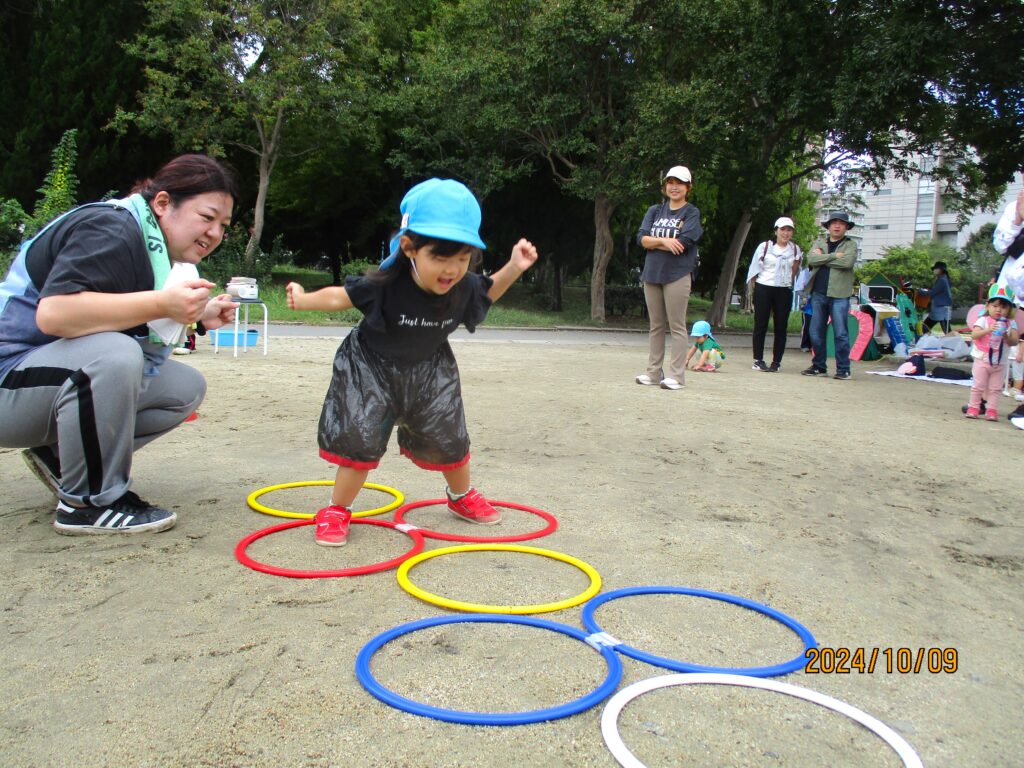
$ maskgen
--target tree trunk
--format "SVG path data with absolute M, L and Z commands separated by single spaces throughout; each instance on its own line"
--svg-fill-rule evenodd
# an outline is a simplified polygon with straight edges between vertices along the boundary
M 260 141 L 259 166 L 259 183 L 256 202 L 254 209 L 254 222 L 245 253 L 245 262 L 247 266 L 253 266 L 256 257 L 264 223 L 265 206 L 271 175 L 281 149 L 281 133 L 284 112 L 283 107 L 279 107 L 268 138 L 263 123 L 256 119 L 256 128 Z
M 600 194 L 596 197 L 594 204 L 594 213 L 595 235 L 593 266 L 591 284 L 591 318 L 603 322 L 605 318 L 605 289 L 607 268 L 613 252 L 613 245 L 610 222 L 615 206 L 606 195 Z
M 259 176 L 258 189 L 254 211 L 254 222 L 250 234 L 250 238 L 245 249 L 245 263 L 247 267 L 253 265 L 254 263 L 264 224 L 265 205 L 269 186 L 270 174 L 270 165 L 266 151 L 259 155 Z
M 552 311 L 559 312 L 563 311 L 563 293 L 562 289 L 565 273 L 565 269 L 559 266 L 556 262 L 552 262 L 551 275 L 551 300 L 550 304 Z
M 742 213 L 733 234 L 719 279 L 713 303 L 707 318 L 713 327 L 726 327 L 727 313 L 731 298 L 740 256 L 751 225 L 752 214 L 750 210 L 746 208 Z
M 340 255 L 337 251 L 333 251 L 329 257 L 331 273 L 331 284 L 334 286 L 342 285 L 341 270 L 341 259 Z

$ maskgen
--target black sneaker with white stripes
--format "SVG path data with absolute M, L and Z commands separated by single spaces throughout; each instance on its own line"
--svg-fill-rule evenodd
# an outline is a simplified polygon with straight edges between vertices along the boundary
M 132 492 L 127 492 L 119 499 L 110 505 L 75 508 L 58 500 L 54 525 L 56 532 L 63 535 L 88 535 L 114 533 L 136 533 L 165 531 L 176 524 L 176 513 L 154 506 L 144 501 Z

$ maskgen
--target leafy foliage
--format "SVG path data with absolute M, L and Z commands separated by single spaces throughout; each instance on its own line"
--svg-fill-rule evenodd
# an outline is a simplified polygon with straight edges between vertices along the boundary
M 297 125 L 330 127 L 334 132 L 359 125 L 353 106 L 361 103 L 362 70 L 359 57 L 374 50 L 353 4 L 342 0 L 241 0 L 145 0 L 147 19 L 144 29 L 126 49 L 145 64 L 148 81 L 137 110 L 119 108 L 111 125 L 122 131 L 134 125 L 150 133 L 170 135 L 177 149 L 222 155 L 228 145 L 257 157 L 259 177 L 252 234 L 246 248 L 248 262 L 254 261 L 262 232 L 265 206 L 272 173 Z
M 968 241 L 960 251 L 941 243 L 921 239 L 908 246 L 898 246 L 887 248 L 883 259 L 872 262 L 855 270 L 858 280 L 865 281 L 881 273 L 896 283 L 901 279 L 909 280 L 914 286 L 928 288 L 933 284 L 934 278 L 931 266 L 938 261 L 946 262 L 952 286 L 955 306 L 970 306 L 977 302 L 979 286 L 985 286 L 999 271 L 1003 258 L 992 246 L 992 237 L 995 225 L 990 223 L 983 226 Z
M 2 199 L 0 203 L 0 275 L 6 274 L 18 247 L 24 238 L 24 233 L 30 217 L 23 210 L 17 200 L 11 199 Z
M 0 99 L 12 108 L 0 111 L 0 192 L 29 210 L 49 152 L 69 125 L 78 127 L 79 175 L 85 200 L 144 176 L 177 149 L 202 149 L 251 164 L 252 190 L 236 215 L 253 226 L 249 255 L 256 259 L 266 206 L 268 232 L 304 250 L 299 259 L 376 257 L 403 191 L 427 173 L 461 178 L 482 196 L 489 244 L 524 234 L 544 243 L 545 283 L 559 284 L 580 275 L 622 283 L 644 256 L 632 240 L 643 208 L 656 200 L 660 171 L 681 161 L 695 172 L 692 200 L 704 213 L 700 291 L 716 287 L 723 302 L 733 290 L 737 265 L 781 213 L 795 216 L 799 241 L 817 230 L 799 179 L 843 158 L 871 158 L 850 171 L 870 181 L 890 170 L 912 174 L 916 151 L 942 155 L 935 173 L 959 207 L 990 198 L 1018 166 L 1024 141 L 1023 18 L 1017 0 L 801 0 L 789 3 L 735 0 L 379 0 L 85 0 L 77 3 L 17 2 L 0 9 Z M 18 209 L 6 204 L 0 218 L 10 240 L 19 225 Z
M 884 249 L 884 257 L 857 269 L 855 273 L 858 281 L 865 282 L 879 274 L 898 284 L 902 281 L 908 282 L 915 287 L 930 288 L 934 281 L 932 266 L 937 260 L 947 263 L 949 276 L 955 289 L 962 277 L 956 249 L 943 243 L 921 239 L 908 246 L 895 246 Z
M 51 154 L 51 168 L 38 192 L 40 196 L 31 215 L 25 212 L 16 199 L 0 199 L 0 273 L 5 274 L 21 242 L 33 236 L 52 220 L 77 205 L 78 178 L 75 170 L 77 161 L 76 132 L 73 128 L 66 132 Z
M 978 301 L 978 286 L 986 286 L 991 279 L 997 276 L 1005 257 L 996 251 L 992 243 L 995 224 L 991 223 L 981 226 L 978 231 L 972 234 L 959 253 L 960 280 L 953 285 L 955 302 L 960 305 L 972 305 Z
M 144 72 L 137 62 L 126 56 L 121 44 L 135 34 L 145 13 L 139 0 L 78 0 L 72 3 L 14 0 L 0 4 L 0 103 L 6 105 L 0 112 L 0 196 L 16 197 L 26 210 L 31 210 L 39 180 L 47 173 L 51 150 L 68 128 L 77 128 L 78 170 L 81 200 L 95 200 L 112 186 L 126 191 L 134 180 L 144 177 L 167 156 L 166 140 L 150 140 L 131 129 L 122 137 L 104 129 L 119 105 L 129 103 L 146 82 Z
M 247 258 L 246 248 L 247 232 L 241 224 L 234 224 L 227 233 L 219 248 L 197 266 L 202 277 L 223 287 L 234 276 L 254 277 L 260 285 L 268 285 L 271 281 L 272 270 L 275 263 L 274 254 L 262 252 L 258 250 L 253 258 Z
M 26 236 L 32 236 L 53 219 L 77 205 L 78 180 L 75 171 L 77 159 L 76 137 L 78 133 L 74 128 L 65 132 L 52 154 L 51 169 L 45 178 L 42 186 L 38 191 L 40 195 L 31 217 L 31 221 L 26 229 Z

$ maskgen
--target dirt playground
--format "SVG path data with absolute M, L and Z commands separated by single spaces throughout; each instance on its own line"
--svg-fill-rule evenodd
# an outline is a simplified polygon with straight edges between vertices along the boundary
M 791 349 L 778 375 L 751 372 L 746 339 L 732 339 L 722 372 L 690 374 L 681 392 L 636 386 L 646 348 L 595 334 L 589 343 L 478 337 L 452 342 L 462 373 L 476 485 L 486 496 L 547 511 L 559 522 L 555 533 L 521 543 L 575 557 L 600 574 L 601 592 L 640 586 L 681 586 L 726 593 L 762 603 L 800 622 L 832 655 L 877 650 L 874 670 L 791 673 L 778 680 L 830 695 L 877 717 L 910 743 L 927 766 L 1022 766 L 1020 715 L 1024 701 L 1024 527 L 1015 465 L 1024 436 L 1010 425 L 963 419 L 967 388 L 869 375 L 894 363 L 857 363 L 850 381 L 802 377 L 807 357 Z M 0 580 L 2 586 L 0 764 L 9 768 L 67 766 L 235 767 L 616 766 L 599 727 L 604 703 L 557 721 L 502 727 L 455 724 L 403 712 L 372 697 L 356 679 L 355 656 L 372 638 L 396 625 L 454 613 L 403 591 L 393 570 L 343 578 L 292 580 L 241 566 L 233 551 L 242 536 L 285 521 L 250 510 L 246 495 L 271 484 L 333 478 L 333 469 L 317 455 L 316 426 L 338 338 L 271 336 L 269 355 L 214 353 L 208 342 L 184 361 L 204 372 L 210 387 L 199 418 L 136 454 L 133 491 L 178 513 L 178 526 L 165 533 L 127 537 L 62 537 L 51 529 L 53 498 L 27 471 L 17 450 L 0 449 Z M 879 738 L 847 718 L 795 698 L 744 688 L 685 686 L 653 691 L 629 703 L 618 720 L 623 740 L 647 766 L 897 766 L 901 761 Z M 603 657 L 575 637 L 521 624 L 456 623 L 405 634 L 377 651 L 370 668 L 380 684 L 409 699 L 443 709 L 518 713 L 574 701 L 601 685 L 609 670 Z M 602 629 L 624 643 L 658 655 L 714 667 L 765 666 L 800 657 L 803 644 L 786 626 L 754 611 L 708 598 L 655 594 L 611 600 L 595 614 Z M 592 580 L 571 562 L 519 552 L 485 551 L 433 557 L 409 571 L 410 582 L 435 595 L 476 604 L 508 606 L 558 603 L 585 592 Z M 348 546 L 337 550 L 315 546 L 309 525 L 259 538 L 247 552 L 259 561 L 294 569 L 348 568 L 398 557 L 412 545 L 410 535 L 384 526 L 354 525 Z M 440 498 L 444 481 L 400 457 L 395 442 L 370 481 L 400 490 L 408 501 Z M 499 528 L 470 530 L 438 505 L 410 511 L 407 523 L 449 533 L 516 535 L 544 525 L 535 514 L 510 508 Z M 275 508 L 312 513 L 328 499 L 328 488 L 274 490 L 260 499 Z M 624 657 L 621 687 L 668 671 Z M 535 617 L 583 630 L 580 605 Z M 355 504 L 363 510 L 388 503 L 387 493 L 365 490 Z M 917 670 L 898 669 L 908 658 L 923 659 Z M 453 544 L 427 538 L 427 551 Z

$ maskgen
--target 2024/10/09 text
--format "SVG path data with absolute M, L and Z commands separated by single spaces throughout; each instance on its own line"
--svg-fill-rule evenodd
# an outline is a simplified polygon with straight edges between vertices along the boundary
M 895 648 L 869 648 L 823 647 L 809 649 L 805 655 L 807 660 L 804 671 L 809 674 L 823 673 L 828 674 L 874 673 L 876 669 L 880 672 L 905 674 L 926 672 L 934 674 L 945 673 L 952 674 L 958 670 L 958 652 L 956 648 L 919 648 L 915 650 L 907 647 Z

